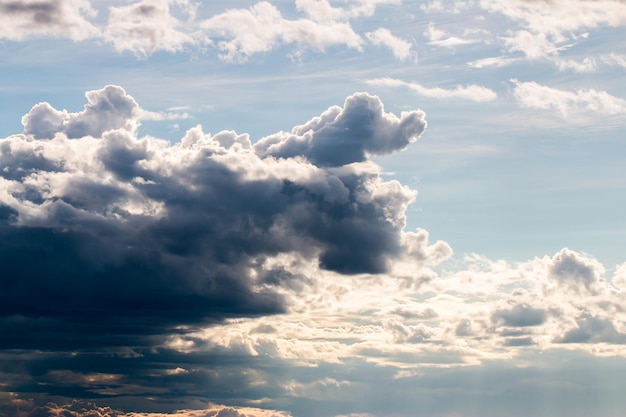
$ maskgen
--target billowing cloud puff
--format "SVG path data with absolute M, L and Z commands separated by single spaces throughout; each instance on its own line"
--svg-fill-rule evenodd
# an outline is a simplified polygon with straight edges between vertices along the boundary
M 226 131 L 211 136 L 194 127 L 176 145 L 151 137 L 137 138 L 135 128 L 142 109 L 121 87 L 109 86 L 88 93 L 84 110 L 77 113 L 56 110 L 47 103 L 37 104 L 23 120 L 25 133 L 0 140 L 0 222 L 0 260 L 3 265 L 3 290 L 0 296 L 0 317 L 3 346 L 39 346 L 44 339 L 46 348 L 107 343 L 113 345 L 140 344 L 143 336 L 167 334 L 182 325 L 194 326 L 234 316 L 252 316 L 279 313 L 287 308 L 279 287 L 290 278 L 278 261 L 269 261 L 282 253 L 317 260 L 320 268 L 346 274 L 387 272 L 391 260 L 402 258 L 417 250 L 424 259 L 430 256 L 419 248 L 419 236 L 404 235 L 404 212 L 416 193 L 394 181 L 382 181 L 376 166 L 366 160 L 368 154 L 382 154 L 401 149 L 420 135 L 426 125 L 423 111 L 404 112 L 400 118 L 384 112 L 380 99 L 362 93 L 347 98 L 344 107 L 334 107 L 288 134 L 281 133 L 262 139 L 254 147 L 247 135 Z M 433 257 L 447 256 L 448 247 L 433 250 Z M 79 341 L 58 335 L 83 334 Z
M 4 38 L 18 40 L 31 35 L 50 35 L 69 38 L 75 40 L 83 40 L 98 35 L 98 29 L 86 18 L 94 16 L 95 12 L 88 0 L 18 0 L 12 1 L 2 0 L 0 4 L 0 39 Z
M 4 404 L 0 403 L 0 416 L 3 411 L 21 417 L 145 417 L 287 417 L 291 415 L 285 412 L 246 407 L 230 407 L 212 404 L 203 409 L 193 410 L 180 410 L 168 413 L 140 413 L 130 412 L 126 413 L 106 406 L 99 406 L 90 402 L 75 400 L 69 403 L 61 405 L 51 402 L 44 405 L 35 406 L 30 402 L 14 398 Z
M 323 23 L 308 19 L 290 20 L 284 18 L 278 8 L 265 0 L 256 4 L 249 9 L 233 9 L 214 16 L 203 22 L 202 26 L 212 39 L 220 39 L 217 44 L 222 53 L 221 58 L 228 61 L 244 61 L 252 54 L 269 51 L 280 43 L 288 44 L 295 43 L 301 46 L 321 50 L 334 45 L 343 45 L 353 48 L 360 49 L 362 42 L 361 37 L 355 33 L 349 24 L 344 22 L 327 21 Z
M 320 116 L 301 126 L 295 127 L 291 133 L 280 133 L 264 138 L 255 145 L 255 149 L 260 155 L 284 158 L 303 156 L 318 166 L 337 166 L 364 161 L 370 155 L 387 154 L 404 148 L 419 137 L 426 127 L 425 114 L 421 111 L 403 112 L 400 118 L 392 114 L 385 113 L 381 101 L 376 97 L 361 93 L 352 96 L 346 100 L 343 108 L 336 106 L 330 108 Z
M 186 0 L 144 0 L 127 6 L 109 7 L 109 21 L 105 31 L 105 38 L 112 43 L 118 51 L 130 51 L 140 56 L 147 56 L 157 50 L 164 50 L 172 52 L 178 51 L 188 44 L 194 44 L 198 40 L 183 30 L 184 23 L 173 16 L 170 10 L 170 4 L 179 6 L 185 14 L 192 16 L 195 8 Z
M 122 129 L 132 132 L 136 129 L 141 110 L 133 98 L 127 95 L 121 87 L 115 86 L 108 86 L 100 90 L 90 91 L 85 94 L 88 102 L 84 107 L 83 111 L 76 113 L 71 113 L 54 109 L 49 103 L 40 103 L 33 107 L 29 113 L 21 119 L 24 126 L 24 133 L 31 135 L 36 139 L 52 139 L 56 133 L 63 133 L 69 138 L 80 138 L 86 136 L 98 137 L 108 130 Z
M 555 255 L 549 269 L 549 275 L 553 280 L 557 281 L 559 289 L 566 289 L 579 294 L 597 294 L 606 284 L 602 277 L 605 272 L 605 268 L 596 260 L 588 256 L 564 248 L 559 253 Z

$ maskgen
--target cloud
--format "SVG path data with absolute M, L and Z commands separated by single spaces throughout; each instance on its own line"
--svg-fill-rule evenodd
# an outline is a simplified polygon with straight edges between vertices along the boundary
M 401 60 L 408 60 L 412 55 L 411 48 L 412 46 L 410 42 L 393 36 L 389 30 L 384 28 L 380 28 L 375 31 L 366 33 L 366 36 L 369 41 L 375 45 L 382 45 L 391 49 L 395 57 Z
M 581 89 L 574 91 L 561 90 L 539 84 L 535 82 L 522 82 L 515 79 L 511 79 L 515 86 L 513 93 L 518 102 L 522 107 L 548 110 L 553 109 L 558 110 L 565 119 L 572 112 L 592 112 L 609 116 L 622 114 L 626 113 L 626 100 L 611 95 L 605 91 L 601 91 L 593 89 Z
M 356 49 L 361 49 L 362 41 L 361 37 L 354 32 L 349 23 L 331 21 L 319 22 L 308 19 L 291 20 L 283 18 L 280 11 L 269 2 L 264 1 L 258 3 L 247 9 L 232 9 L 212 17 L 201 24 L 203 28 L 211 38 L 217 40 L 217 46 L 221 53 L 220 57 L 225 60 L 233 62 L 244 61 L 252 55 L 269 51 L 280 44 L 296 44 L 301 48 L 310 48 L 321 51 L 331 46 L 342 45 Z
M 127 413 L 104 406 L 99 406 L 94 403 L 90 402 L 75 400 L 69 403 L 60 405 L 50 402 L 44 405 L 36 406 L 26 401 L 13 398 L 11 402 L 13 406 L 5 406 L 8 412 L 13 412 L 18 417 L 136 417 L 289 417 L 290 414 L 282 411 L 245 407 L 231 407 L 214 404 L 210 404 L 205 409 L 185 410 L 179 410 L 167 413 L 151 412 L 144 412 L 140 413 L 130 412 Z
M 442 99 L 457 98 L 479 102 L 494 101 L 497 97 L 496 93 L 490 89 L 485 87 L 473 84 L 465 86 L 459 85 L 452 89 L 445 89 L 437 87 L 429 88 L 417 83 L 408 82 L 387 77 L 368 80 L 367 83 L 371 85 L 390 87 L 404 87 L 409 89 L 422 96 L 431 98 Z
M 84 110 L 77 113 L 56 110 L 47 103 L 39 103 L 23 119 L 25 133 L 0 140 L 0 229 L 4 237 L 0 244 L 5 289 L 0 296 L 0 317 L 3 346 L 62 348 L 67 345 L 141 345 L 145 338 L 179 332 L 175 328 L 215 323 L 228 317 L 276 314 L 288 309 L 280 286 L 289 286 L 290 275 L 283 273 L 285 267 L 268 261 L 285 253 L 318 260 L 318 267 L 347 274 L 386 272 L 392 260 L 410 256 L 421 244 L 404 238 L 405 210 L 416 193 L 394 181 L 382 181 L 376 166 L 366 160 L 369 154 L 384 154 L 403 149 L 421 134 L 426 125 L 423 111 L 404 112 L 401 117 L 385 113 L 379 98 L 360 93 L 347 98 L 343 108 L 335 106 L 288 134 L 281 133 L 262 139 L 253 147 L 247 134 L 224 131 L 214 135 L 205 134 L 200 126 L 189 130 L 177 145 L 152 137 L 136 138 L 137 117 L 145 111 L 119 86 L 109 86 L 88 93 Z M 59 336 L 81 333 L 79 341 Z
M 450 47 L 450 48 L 462 45 L 471 44 L 479 41 L 472 39 L 465 39 L 454 36 L 450 36 L 447 32 L 436 28 L 434 23 L 430 21 L 424 34 L 430 41 L 427 44 L 440 47 Z
M 518 327 L 535 326 L 543 324 L 547 318 L 546 312 L 542 309 L 537 309 L 525 304 L 518 304 L 507 310 L 498 310 L 492 315 L 492 319 L 496 322 L 500 322 L 506 326 Z
M 517 60 L 512 58 L 496 57 L 491 57 L 487 58 L 484 58 L 468 62 L 467 65 L 473 68 L 479 68 L 479 69 L 487 67 L 502 67 L 507 66 L 515 62 Z
M 568 331 L 560 338 L 555 341 L 558 343 L 599 343 L 626 344 L 626 333 L 621 333 L 617 331 L 612 320 L 594 317 L 587 313 L 576 320 L 577 327 Z
M 319 22 L 325 21 L 329 21 L 345 20 L 363 16 L 368 17 L 373 15 L 379 5 L 398 5 L 402 4 L 402 0 L 350 0 L 346 1 L 347 5 L 345 8 L 333 7 L 328 0 L 296 0 L 295 2 L 297 9 L 303 11 L 312 19 Z
M 96 15 L 88 0 L 4 0 L 0 4 L 0 39 L 21 40 L 27 37 L 49 35 L 59 37 L 65 37 L 78 41 L 99 36 L 99 30 L 87 19 Z
M 560 58 L 561 52 L 577 44 L 585 41 L 589 34 L 585 31 L 603 26 L 616 27 L 626 23 L 626 6 L 625 2 L 611 0 L 589 1 L 566 1 L 562 0 L 552 1 L 533 1 L 519 0 L 507 2 L 501 2 L 494 0 L 480 1 L 480 7 L 489 12 L 501 14 L 515 23 L 511 29 L 501 39 L 509 52 L 521 52 L 526 57 L 532 60 L 543 59 L 553 61 L 559 70 L 573 70 L 579 72 L 595 71 L 595 64 L 592 58 L 586 58 L 581 62 Z
M 133 98 L 127 95 L 121 87 L 115 86 L 108 86 L 100 90 L 89 91 L 85 95 L 88 101 L 83 111 L 76 113 L 56 110 L 48 103 L 40 103 L 34 106 L 29 113 L 22 118 L 25 133 L 31 135 L 36 139 L 52 139 L 56 133 L 63 133 L 69 138 L 80 138 L 86 136 L 98 137 L 108 130 L 123 129 L 133 133 L 136 129 L 141 112 L 139 107 Z
M 189 22 L 185 23 L 174 17 L 170 11 L 171 4 L 177 7 L 191 19 L 195 11 L 195 7 L 188 0 L 144 0 L 125 6 L 109 6 L 109 18 L 104 34 L 105 39 L 113 44 L 118 52 L 129 51 L 141 57 L 145 57 L 158 50 L 163 50 L 171 52 L 181 51 L 186 45 L 193 45 L 201 41 L 201 35 L 194 36 L 186 33 L 185 27 L 189 26 Z
M 549 277 L 558 282 L 560 288 L 566 288 L 574 292 L 578 293 L 597 294 L 605 283 L 602 277 L 605 272 L 605 268 L 596 260 L 588 256 L 564 248 L 559 253 L 555 255 L 549 270 Z
M 387 154 L 403 149 L 418 138 L 426 128 L 425 114 L 421 111 L 403 112 L 400 118 L 385 112 L 382 104 L 379 98 L 365 93 L 360 93 L 352 96 L 346 100 L 343 108 L 336 106 L 329 109 L 320 116 L 303 125 L 294 128 L 291 133 L 281 133 L 264 138 L 254 145 L 256 152 L 263 156 L 285 157 L 304 156 L 318 166 L 336 166 L 365 161 L 369 155 Z

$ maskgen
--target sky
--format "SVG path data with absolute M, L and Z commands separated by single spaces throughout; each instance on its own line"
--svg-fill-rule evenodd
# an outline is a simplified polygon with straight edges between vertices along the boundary
M 0 0 L 0 417 L 619 417 L 626 408 L 624 374 L 626 370 L 626 82 L 626 2 L 618 0 L 281 0 L 271 1 L 115 0 Z

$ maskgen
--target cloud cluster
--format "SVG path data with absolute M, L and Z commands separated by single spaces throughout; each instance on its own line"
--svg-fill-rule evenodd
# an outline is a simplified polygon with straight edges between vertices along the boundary
M 124 412 L 105 406 L 99 406 L 94 403 L 76 400 L 62 405 L 50 402 L 44 405 L 35 405 L 31 402 L 20 399 L 14 396 L 6 401 L 0 400 L 0 416 L 5 417 L 102 417 L 289 417 L 290 414 L 280 411 L 268 410 L 246 407 L 229 407 L 210 403 L 205 409 L 187 410 L 179 410 L 169 413 L 162 413 L 154 412 L 148 413 Z
M 171 6 L 175 6 L 191 19 L 193 19 L 196 6 L 187 0 L 143 0 L 129 5 L 109 8 L 109 19 L 104 34 L 104 38 L 113 44 L 117 51 L 129 51 L 139 56 L 147 56 L 158 50 L 173 52 L 180 51 L 187 45 L 202 43 L 202 35 L 185 29 L 185 22 L 172 15 Z
M 130 52 L 143 59 L 157 51 L 179 52 L 189 48 L 203 49 L 207 46 L 215 47 L 219 51 L 221 59 L 231 62 L 241 62 L 247 60 L 251 55 L 269 51 L 281 45 L 296 45 L 298 55 L 305 49 L 323 51 L 332 46 L 341 46 L 361 50 L 366 41 L 352 29 L 350 19 L 373 15 L 379 4 L 399 5 L 399 0 L 361 0 L 349 2 L 345 8 L 334 7 L 327 1 L 296 1 L 296 7 L 308 17 L 296 19 L 285 18 L 277 6 L 267 1 L 261 1 L 247 8 L 229 9 L 205 19 L 197 19 L 197 12 L 202 4 L 189 0 L 141 0 L 125 5 L 110 5 L 107 9 L 97 8 L 88 0 L 38 1 L 32 0 L 0 1 L 0 20 L 3 24 L 0 30 L 0 39 L 21 40 L 27 37 L 49 35 L 80 41 L 88 39 L 101 39 L 111 44 L 119 52 Z M 388 46 L 399 60 L 409 59 L 411 46 L 409 42 L 394 36 L 387 29 L 381 28 L 376 31 L 367 33 L 365 38 L 375 45 Z M 96 15 L 108 17 L 105 24 L 96 21 Z
M 0 5 L 0 39 L 20 40 L 26 37 L 34 35 L 43 35 L 69 38 L 78 41 L 97 36 L 99 30 L 88 20 L 96 14 L 88 0 L 1 0 Z
M 25 133 L 0 140 L 0 227 L 4 237 L 0 245 L 0 258 L 4 266 L 3 291 L 0 297 L 3 346 L 50 348 L 108 343 L 114 346 L 141 343 L 142 337 L 167 334 L 182 325 L 192 326 L 214 322 L 233 316 L 251 316 L 279 313 L 287 309 L 279 288 L 296 279 L 284 274 L 284 267 L 272 259 L 284 253 L 317 260 L 320 268 L 348 274 L 386 272 L 391 262 L 413 251 L 410 235 L 404 235 L 404 212 L 416 193 L 394 181 L 383 181 L 367 156 L 401 150 L 422 133 L 426 125 L 423 111 L 404 112 L 400 118 L 385 112 L 379 98 L 360 93 L 347 98 L 344 107 L 334 107 L 289 133 L 281 133 L 262 139 L 254 147 L 248 136 L 229 131 L 206 135 L 199 126 L 190 130 L 176 145 L 153 137 L 136 138 L 136 127 L 143 110 L 121 87 L 109 86 L 86 94 L 88 102 L 82 112 L 58 111 L 46 103 L 37 104 L 23 119 Z M 69 340 L 69 334 L 82 333 L 81 340 Z

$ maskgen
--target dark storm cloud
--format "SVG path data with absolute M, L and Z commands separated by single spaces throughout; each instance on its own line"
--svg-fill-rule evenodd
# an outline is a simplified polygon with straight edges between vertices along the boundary
M 256 153 L 247 136 L 229 132 L 206 136 L 199 127 L 190 130 L 180 143 L 173 145 L 155 138 L 136 138 L 135 132 L 142 109 L 121 87 L 111 86 L 88 92 L 84 111 L 73 113 L 57 110 L 45 102 L 37 105 L 23 119 L 25 133 L 0 140 L 0 262 L 3 266 L 0 300 L 0 340 L 2 347 L 59 350 L 113 346 L 148 346 L 160 343 L 162 335 L 183 331 L 180 326 L 198 326 L 231 317 L 276 314 L 287 308 L 275 287 L 296 288 L 280 266 L 267 267 L 265 261 L 284 252 L 318 259 L 322 268 L 349 274 L 385 272 L 391 259 L 407 251 L 403 244 L 404 210 L 415 194 L 394 182 L 383 182 L 371 163 L 350 164 L 364 159 L 367 153 L 383 153 L 402 148 L 424 130 L 425 120 L 422 112 L 405 113 L 401 119 L 382 112 L 382 102 L 363 93 L 348 98 L 344 108 L 334 108 L 296 130 L 306 137 L 308 149 L 275 158 L 272 151 Z M 293 137 L 285 137 L 282 143 L 275 134 L 272 138 L 275 149 L 292 147 Z M 306 158 L 332 168 L 323 168 L 310 163 Z M 333 113 L 333 122 L 325 120 Z

